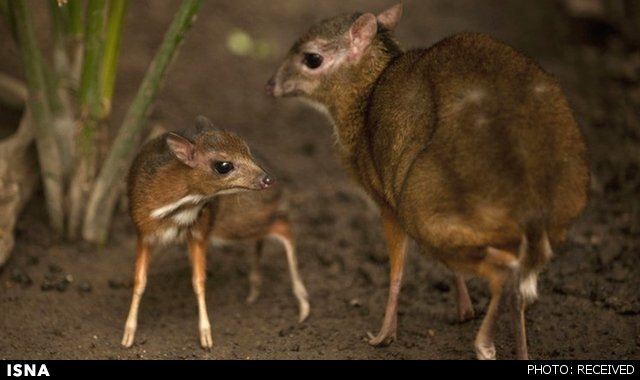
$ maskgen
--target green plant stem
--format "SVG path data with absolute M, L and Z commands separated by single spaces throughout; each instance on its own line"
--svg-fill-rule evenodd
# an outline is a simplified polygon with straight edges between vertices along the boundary
M 67 238 L 74 241 L 78 237 L 82 223 L 90 188 L 93 184 L 97 171 L 101 148 L 100 141 L 104 130 L 100 130 L 102 111 L 100 81 L 102 61 L 102 55 L 104 51 L 104 23 L 107 0 L 92 0 L 87 3 L 87 15 L 85 31 L 85 45 L 78 99 L 79 117 L 77 121 L 76 155 L 68 192 L 68 211 Z
M 113 213 L 122 185 L 122 178 L 124 178 L 133 154 L 133 148 L 137 145 L 151 105 L 167 69 L 186 33 L 190 28 L 201 5 L 202 0 L 184 0 L 165 35 L 164 39 L 147 72 L 133 102 L 128 111 L 96 181 L 88 203 L 83 228 L 83 236 L 86 240 L 101 243 L 106 241 L 108 230 Z
M 81 0 L 67 0 L 68 14 L 68 29 L 67 33 L 73 37 L 81 37 L 83 33 L 83 19 L 82 15 L 83 9 L 82 5 Z
M 80 75 L 82 67 L 84 32 L 83 14 L 84 8 L 81 0 L 68 0 L 67 3 L 68 10 L 67 37 L 67 49 L 69 53 L 69 58 L 70 68 L 69 77 L 70 85 L 77 89 L 80 79 Z
M 67 44 L 69 16 L 69 7 L 59 4 L 58 0 L 49 0 L 52 19 L 52 28 L 54 44 L 52 53 L 53 57 L 53 67 L 44 67 L 45 74 L 53 131 L 58 146 L 65 182 L 72 169 L 75 150 L 73 141 L 75 112 L 71 104 L 69 87 L 71 75 L 71 68 Z
M 82 73 L 79 91 L 78 100 L 81 114 L 89 113 L 91 118 L 100 114 L 100 86 L 101 56 L 103 52 L 104 41 L 103 37 L 104 19 L 106 0 L 92 0 L 88 2 L 87 17 L 87 23 L 85 33 L 85 49 Z
M 20 0 L 12 0 L 11 5 L 13 9 L 16 23 L 16 30 L 25 68 L 28 90 L 28 99 L 27 103 L 35 133 L 38 154 L 50 225 L 54 232 L 58 234 L 62 233 L 64 226 L 63 198 L 64 190 L 62 167 L 60 157 L 55 138 L 49 126 L 51 125 L 49 105 L 47 98 L 44 64 L 37 43 L 31 19 L 27 9 L 27 2 Z
M 66 26 L 68 22 L 68 8 L 59 6 L 57 0 L 49 0 L 51 19 L 52 17 L 52 27 L 54 43 L 56 45 L 64 45 L 65 38 L 67 33 L 67 29 Z
M 124 17 L 128 1 L 126 0 L 111 0 L 110 5 L 109 18 L 107 26 L 107 31 L 103 59 L 101 75 L 101 100 L 103 105 L 102 112 L 103 119 L 110 113 L 111 107 L 111 102 L 115 84 L 117 69 L 117 65 L 124 22 Z

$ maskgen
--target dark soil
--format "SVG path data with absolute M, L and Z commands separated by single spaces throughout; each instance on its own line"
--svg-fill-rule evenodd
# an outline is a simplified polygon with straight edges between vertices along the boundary
M 263 86 L 292 42 L 313 22 L 346 10 L 383 10 L 390 1 L 207 1 L 171 70 L 155 106 L 151 121 L 171 129 L 186 128 L 197 114 L 205 114 L 224 127 L 237 132 L 279 168 L 281 183 L 290 188 L 301 272 L 310 293 L 311 317 L 303 324 L 296 323 L 297 311 L 281 246 L 268 243 L 263 262 L 264 290 L 256 305 L 246 305 L 249 244 L 209 250 L 207 296 L 215 347 L 207 352 L 198 346 L 196 301 L 192 291 L 186 247 L 174 246 L 155 252 L 147 288 L 141 307 L 136 344 L 130 349 L 121 348 L 120 341 L 130 300 L 136 232 L 122 207 L 115 218 L 109 243 L 105 247 L 55 241 L 47 229 L 41 193 L 31 202 L 18 223 L 16 249 L 0 275 L 0 358 L 211 358 L 222 359 L 271 358 L 474 359 L 473 339 L 482 319 L 456 323 L 452 276 L 442 265 L 419 256 L 414 246 L 410 250 L 399 308 L 398 340 L 388 348 L 371 348 L 365 341 L 367 331 L 376 332 L 382 320 L 388 285 L 386 256 L 379 219 L 348 179 L 336 160 L 330 126 L 322 116 L 296 102 L 275 101 L 263 95 Z M 600 35 L 596 44 L 578 29 L 583 25 L 559 11 L 552 1 L 405 1 L 405 13 L 397 34 L 406 47 L 426 46 L 454 32 L 469 30 L 486 32 L 528 53 L 561 79 L 590 146 L 593 180 L 590 204 L 575 225 L 565 245 L 555 249 L 555 257 L 539 279 L 540 298 L 527 312 L 528 340 L 532 359 L 640 359 L 640 55 L 621 34 Z M 112 124 L 118 127 L 178 2 L 134 1 L 129 9 Z M 225 46 L 226 35 L 236 27 L 275 45 L 271 56 L 261 60 L 233 55 Z M 21 77 L 18 54 L 2 22 L 0 69 Z M 477 313 L 483 316 L 489 294 L 483 282 L 473 279 L 468 282 Z M 500 358 L 513 358 L 513 347 L 505 320 L 498 332 L 497 347 Z M 17 119 L 3 109 L 2 122 Z

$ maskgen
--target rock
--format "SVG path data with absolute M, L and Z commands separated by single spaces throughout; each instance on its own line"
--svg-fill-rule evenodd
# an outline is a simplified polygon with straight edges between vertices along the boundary
M 23 288 L 25 288 L 33 284 L 33 282 L 29 275 L 26 273 L 20 268 L 12 268 L 10 275 L 10 280 L 15 283 L 19 285 Z
M 64 292 L 66 291 L 68 287 L 68 283 L 64 281 L 61 281 L 56 284 L 55 285 L 55 289 L 59 292 Z
M 88 282 L 81 282 L 78 286 L 77 288 L 79 292 L 84 293 L 88 293 L 92 292 L 92 285 Z
M 54 289 L 55 288 L 55 284 L 53 282 L 46 280 L 42 282 L 40 286 L 41 291 L 49 291 Z

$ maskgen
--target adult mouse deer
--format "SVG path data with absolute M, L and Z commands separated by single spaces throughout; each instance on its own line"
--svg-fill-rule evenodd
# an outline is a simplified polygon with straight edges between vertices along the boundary
M 449 37 L 426 49 L 403 51 L 392 35 L 403 13 L 400 3 L 377 15 L 370 13 L 343 14 L 323 21 L 314 26 L 296 42 L 267 86 L 267 91 L 275 97 L 302 97 L 327 114 L 333 123 L 340 157 L 348 172 L 380 206 L 390 261 L 389 297 L 381 330 L 369 341 L 373 345 L 387 345 L 396 338 L 397 304 L 403 273 L 407 237 L 415 239 L 424 253 L 439 259 L 455 272 L 470 272 L 488 280 L 492 297 L 475 341 L 476 355 L 482 359 L 495 359 L 494 327 L 500 302 L 505 301 L 515 334 L 517 358 L 528 358 L 524 319 L 525 304 L 536 297 L 537 275 L 552 255 L 551 246 L 563 240 L 571 223 L 587 203 L 588 176 L 585 147 L 580 131 L 557 81 L 537 64 L 512 48 L 481 34 L 465 33 Z M 465 295 L 464 281 L 458 281 Z
M 306 290 L 299 276 L 292 232 L 286 213 L 280 212 L 281 192 L 271 187 L 274 181 L 256 162 L 244 141 L 234 134 L 215 128 L 207 118 L 198 116 L 195 127 L 178 133 L 166 133 L 144 145 L 134 161 L 128 176 L 128 191 L 130 211 L 138 236 L 133 295 L 121 345 L 129 347 L 133 344 L 136 330 L 139 304 L 145 289 L 151 251 L 154 246 L 186 240 L 193 269 L 193 287 L 198 301 L 200 342 L 205 349 L 212 346 L 211 329 L 205 301 L 206 253 L 210 237 L 216 237 L 231 240 L 254 240 L 260 244 L 265 237 L 272 236 L 283 242 L 286 248 L 294 289 L 300 308 L 300 322 L 310 314 Z M 254 301 L 258 294 L 260 277 L 258 267 L 259 248 L 252 263 L 250 301 Z M 247 190 L 263 190 L 258 193 Z

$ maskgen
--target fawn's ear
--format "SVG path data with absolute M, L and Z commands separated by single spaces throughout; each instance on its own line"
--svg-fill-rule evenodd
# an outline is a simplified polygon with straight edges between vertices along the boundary
M 377 32 L 377 21 L 376 16 L 371 13 L 366 13 L 357 18 L 351 26 L 349 31 L 350 47 L 351 52 L 355 58 L 360 58 L 365 50 L 372 42 Z
M 395 5 L 377 15 L 377 22 L 383 26 L 388 30 L 393 31 L 396 27 L 399 22 L 402 15 L 402 8 L 403 10 L 402 2 L 400 2 Z
M 195 126 L 196 130 L 198 133 L 209 130 L 217 130 L 217 129 L 211 121 L 206 117 L 202 115 L 198 115 L 195 120 Z
M 183 163 L 191 167 L 195 167 L 195 147 L 193 143 L 187 139 L 175 133 L 172 132 L 167 135 L 166 140 L 167 145 L 175 157 Z

